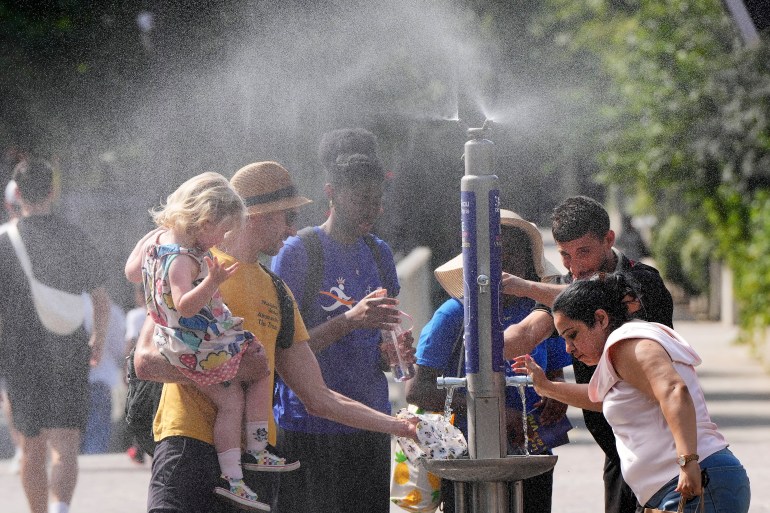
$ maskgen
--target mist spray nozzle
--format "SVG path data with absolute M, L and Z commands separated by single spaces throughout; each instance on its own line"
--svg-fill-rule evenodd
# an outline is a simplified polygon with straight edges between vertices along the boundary
M 491 130 L 493 123 L 492 119 L 486 119 L 481 128 L 468 128 L 467 131 L 468 136 L 472 139 L 482 139 L 486 137 L 487 133 Z

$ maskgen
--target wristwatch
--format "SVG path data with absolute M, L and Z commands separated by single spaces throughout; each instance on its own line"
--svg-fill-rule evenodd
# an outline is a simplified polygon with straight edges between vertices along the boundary
M 676 461 L 680 467 L 684 468 L 688 462 L 692 461 L 698 461 L 699 459 L 699 455 L 697 454 L 689 454 L 687 455 L 679 455 Z

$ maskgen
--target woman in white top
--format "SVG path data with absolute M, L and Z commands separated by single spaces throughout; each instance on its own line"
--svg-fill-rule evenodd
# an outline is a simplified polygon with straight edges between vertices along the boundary
M 634 492 L 640 505 L 675 512 L 681 496 L 687 501 L 685 511 L 696 511 L 703 491 L 705 511 L 745 513 L 749 509 L 750 491 L 748 476 L 739 461 L 727 448 L 728 444 L 709 416 L 695 368 L 701 361 L 695 351 L 678 333 L 664 325 L 631 319 L 645 305 L 632 278 L 621 273 L 602 274 L 593 278 L 574 282 L 558 296 L 553 305 L 554 323 L 560 335 L 565 339 L 568 351 L 585 364 L 598 366 L 595 374 L 588 385 L 549 381 L 539 367 L 526 355 L 518 358 L 514 366 L 517 372 L 531 374 L 537 393 L 580 408 L 602 411 L 613 429 L 624 478 Z

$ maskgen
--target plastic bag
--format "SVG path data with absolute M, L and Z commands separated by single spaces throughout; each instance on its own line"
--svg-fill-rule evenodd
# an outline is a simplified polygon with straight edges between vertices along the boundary
M 441 502 L 441 478 L 427 471 L 424 466 L 422 460 L 413 463 L 405 454 L 397 440 L 392 441 L 394 460 L 392 464 L 393 472 L 392 476 L 390 500 L 399 507 L 409 512 L 434 513 Z
M 398 437 L 394 439 L 392 453 L 394 457 L 390 501 L 409 512 L 434 513 L 441 501 L 441 478 L 427 471 L 423 463 L 426 458 L 437 459 L 457 458 L 467 453 L 467 443 L 463 434 L 440 414 L 414 414 L 403 408 L 397 415 L 398 419 L 416 416 L 421 420 L 417 427 L 419 443 L 408 438 Z

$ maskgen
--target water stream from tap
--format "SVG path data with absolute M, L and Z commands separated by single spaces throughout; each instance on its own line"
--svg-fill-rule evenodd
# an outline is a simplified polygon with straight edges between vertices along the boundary
M 526 402 L 526 398 L 525 391 L 526 385 L 520 384 L 522 385 L 517 385 L 518 392 L 521 399 L 522 405 L 522 423 L 524 440 L 523 449 L 525 455 L 529 456 L 528 443 L 527 414 Z
M 451 405 L 456 387 L 450 385 L 447 389 L 444 408 L 444 415 L 445 419 L 449 422 L 451 417 L 452 411 L 453 411 Z

